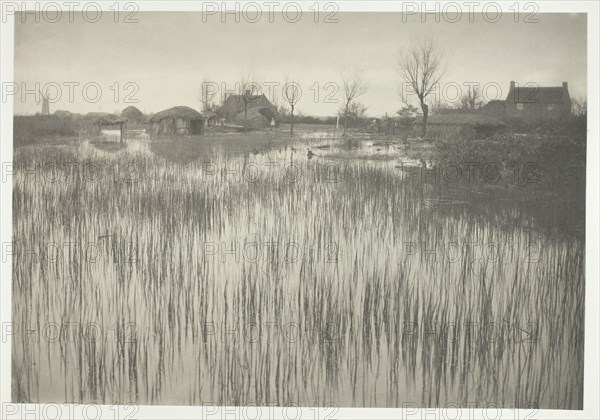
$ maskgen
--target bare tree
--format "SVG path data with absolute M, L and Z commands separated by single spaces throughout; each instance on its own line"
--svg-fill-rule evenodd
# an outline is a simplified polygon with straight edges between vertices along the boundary
M 362 71 L 354 71 L 350 76 L 342 76 L 343 90 L 345 101 L 342 109 L 341 110 L 344 117 L 344 133 L 346 133 L 348 120 L 353 102 L 359 97 L 368 91 L 368 85 L 365 83 Z
M 442 53 L 439 52 L 433 39 L 429 38 L 419 43 L 414 42 L 409 49 L 400 53 L 400 58 L 398 63 L 400 74 L 404 81 L 410 85 L 418 99 L 423 114 L 422 127 L 422 135 L 425 136 L 426 132 L 427 119 L 429 112 L 429 108 L 426 102 L 427 98 L 444 75 L 446 70 Z M 400 96 L 404 95 L 403 89 Z
M 572 114 L 579 117 L 583 116 L 587 116 L 587 98 L 585 97 L 579 97 L 577 98 L 573 98 L 572 101 L 572 108 L 571 110 Z
M 464 110 L 471 110 L 469 111 L 475 110 L 481 107 L 483 103 L 483 99 L 479 87 L 469 85 L 467 91 L 461 98 L 461 108 Z
M 212 82 L 208 76 L 205 76 L 202 83 L 200 97 L 199 99 L 202 105 L 203 112 L 213 111 L 215 106 L 214 102 L 214 98 L 218 90 L 216 83 Z
M 268 97 L 271 103 L 275 108 L 279 108 L 281 104 L 280 101 L 280 97 L 278 93 L 278 89 L 275 87 L 271 88 L 273 89 L 268 89 L 270 93 L 270 97 Z M 277 88 L 279 85 L 279 83 L 277 83 Z
M 247 125 L 247 113 L 249 104 L 255 100 L 255 96 L 261 91 L 260 86 L 257 82 L 254 74 L 251 69 L 244 73 L 241 77 L 239 87 L 239 94 L 243 102 L 244 108 L 244 131 L 246 131 Z
M 286 81 L 283 90 L 282 95 L 284 99 L 288 104 L 290 108 L 290 119 L 291 123 L 290 134 L 293 138 L 294 130 L 294 111 L 296 105 L 300 99 L 301 95 L 301 87 L 297 82 L 291 81 L 289 77 L 286 77 Z
M 282 120 L 287 120 L 287 119 L 289 116 L 289 108 L 284 105 L 280 105 L 278 108 L 278 112 Z
M 366 112 L 368 108 L 368 107 L 357 101 L 353 101 L 348 110 L 348 116 L 355 122 L 360 120 L 365 117 Z
M 410 104 L 404 104 L 404 106 L 395 113 L 401 118 L 415 118 L 418 114 L 418 109 L 414 106 Z

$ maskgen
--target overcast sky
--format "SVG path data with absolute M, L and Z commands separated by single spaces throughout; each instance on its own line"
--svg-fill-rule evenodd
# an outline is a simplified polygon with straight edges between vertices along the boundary
M 457 23 L 437 23 L 431 18 L 425 25 L 416 18 L 403 22 L 402 15 L 397 13 L 337 13 L 338 23 L 314 23 L 312 15 L 292 24 L 277 17 L 272 24 L 266 18 L 257 23 L 235 22 L 231 17 L 224 25 L 216 15 L 204 20 L 199 12 L 138 12 L 138 23 L 114 23 L 113 16 L 106 14 L 98 23 L 87 23 L 77 13 L 73 24 L 65 18 L 56 23 L 37 22 L 31 17 L 21 24 L 19 15 L 15 21 L 15 81 L 23 87 L 33 90 L 37 81 L 42 85 L 56 83 L 61 86 L 62 95 L 59 101 L 50 105 L 51 111 L 62 109 L 84 113 L 92 111 L 115 112 L 133 104 L 145 112 L 154 112 L 176 105 L 187 105 L 200 110 L 199 93 L 204 76 L 233 90 L 242 73 L 250 69 L 264 85 L 264 93 L 269 93 L 269 83 L 284 83 L 287 75 L 300 82 L 304 92 L 296 109 L 310 115 L 335 115 L 338 104 L 325 102 L 325 96 L 334 93 L 334 87 L 327 82 L 339 83 L 341 73 L 358 69 L 363 71 L 370 90 L 359 100 L 368 107 L 367 114 L 375 116 L 394 112 L 402 106 L 397 92 L 402 82 L 397 71 L 399 49 L 408 47 L 412 41 L 434 36 L 447 61 L 447 75 L 442 81 L 448 102 L 456 95 L 456 85 L 472 82 L 487 86 L 487 99 L 505 97 L 511 79 L 523 84 L 529 82 L 544 86 L 557 86 L 568 80 L 571 96 L 585 96 L 587 87 L 586 16 L 579 14 L 538 14 L 539 23 L 514 23 L 514 17 L 508 15 L 496 23 L 488 23 L 479 18 L 473 23 L 463 18 Z M 33 94 L 15 99 L 15 113 L 34 113 L 41 108 Z M 72 85 L 73 98 L 70 102 L 68 83 Z M 329 99 L 341 99 L 341 95 L 332 94 Z M 48 88 L 48 93 L 53 96 L 56 88 Z M 82 88 L 87 84 L 87 100 Z M 498 84 L 503 92 L 495 92 Z M 96 86 L 103 90 L 98 96 Z M 139 101 L 129 104 L 126 99 Z

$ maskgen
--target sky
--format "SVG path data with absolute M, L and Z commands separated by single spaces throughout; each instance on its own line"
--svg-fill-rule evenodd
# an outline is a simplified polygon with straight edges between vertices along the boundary
M 115 23 L 113 15 L 106 13 L 97 23 L 88 23 L 76 12 L 72 22 L 64 18 L 55 23 L 42 20 L 35 22 L 34 16 L 15 17 L 15 81 L 19 89 L 14 101 L 16 114 L 36 113 L 42 108 L 37 95 L 21 93 L 35 91 L 37 84 L 50 98 L 50 112 L 60 109 L 75 112 L 118 112 L 131 104 L 148 114 L 177 105 L 186 105 L 201 111 L 200 94 L 203 79 L 216 83 L 219 97 L 226 90 L 232 91 L 243 74 L 251 73 L 266 95 L 283 105 L 281 90 L 287 79 L 299 82 L 303 94 L 295 109 L 305 114 L 321 116 L 335 115 L 343 97 L 338 88 L 343 77 L 361 71 L 369 90 L 359 99 L 371 117 L 394 113 L 403 106 L 398 93 L 403 82 L 398 71 L 398 59 L 402 51 L 427 38 L 432 38 L 444 56 L 447 71 L 432 101 L 455 103 L 468 84 L 477 82 L 483 89 L 484 99 L 502 99 L 506 96 L 511 79 L 522 85 L 559 86 L 566 80 L 572 97 L 585 97 L 587 89 L 587 22 L 585 14 L 537 14 L 538 23 L 514 22 L 514 16 L 504 16 L 496 23 L 488 23 L 476 14 L 474 23 L 465 18 L 453 23 L 431 19 L 424 23 L 416 16 L 408 19 L 399 13 L 337 13 L 337 23 L 314 22 L 313 16 L 304 16 L 296 23 L 287 22 L 276 13 L 273 23 L 266 16 L 255 23 L 229 16 L 224 24 L 219 16 L 204 16 L 199 12 L 137 12 L 137 23 Z

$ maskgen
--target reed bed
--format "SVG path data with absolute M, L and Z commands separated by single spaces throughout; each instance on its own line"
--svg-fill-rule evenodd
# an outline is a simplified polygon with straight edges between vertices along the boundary
M 16 149 L 16 162 L 36 171 L 18 170 L 14 178 L 13 322 L 32 333 L 15 335 L 13 342 L 13 400 L 21 402 L 47 401 L 151 404 L 298 405 L 380 406 L 474 404 L 507 407 L 582 408 L 584 321 L 584 240 L 578 235 L 552 235 L 531 225 L 517 202 L 479 212 L 439 201 L 441 190 L 412 181 L 376 163 L 344 161 L 331 177 L 331 163 L 282 150 L 256 154 L 219 153 L 185 162 L 170 161 L 142 146 L 110 154 L 84 144 L 73 147 Z M 236 176 L 231 169 L 266 168 L 268 162 L 295 163 L 293 182 L 282 171 L 261 179 Z M 71 164 L 96 168 L 94 178 Z M 468 202 L 473 198 L 465 192 L 460 200 Z

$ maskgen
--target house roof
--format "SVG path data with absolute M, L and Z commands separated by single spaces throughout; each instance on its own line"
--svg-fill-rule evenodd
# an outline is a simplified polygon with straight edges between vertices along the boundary
M 232 95 L 227 96 L 224 103 L 231 102 L 231 101 L 235 102 L 239 102 L 243 103 L 244 101 L 244 97 L 245 95 L 236 94 L 232 94 Z M 259 95 L 252 95 L 248 96 L 248 101 L 249 103 L 257 101 L 263 97 L 267 98 L 266 97 L 263 93 Z
M 501 127 L 505 125 L 504 122 L 489 116 L 480 114 L 439 114 L 428 117 L 427 123 L 434 125 L 465 125 L 475 127 Z
M 262 107 L 253 107 L 247 111 L 246 119 L 250 120 L 254 119 L 258 119 L 265 118 L 269 121 L 274 118 L 277 118 L 277 115 L 268 107 L 264 106 Z M 241 112 L 236 116 L 236 120 L 244 120 L 244 114 L 245 113 Z
M 266 100 L 268 103 L 268 99 L 264 95 L 253 95 L 244 100 L 244 95 L 233 94 L 235 95 L 229 95 L 224 101 L 221 110 L 228 112 L 232 112 L 236 114 L 244 110 L 244 103 L 246 99 L 248 109 Z
M 506 100 L 507 102 L 522 103 L 542 103 L 546 104 L 551 103 L 558 103 L 562 102 L 565 94 L 568 94 L 568 91 L 562 87 L 539 87 L 537 86 L 533 87 L 527 86 L 529 87 L 515 87 L 510 89 Z
M 134 106 L 129 106 L 122 110 L 121 115 L 129 119 L 139 119 L 143 118 L 143 114 L 139 109 Z
M 204 118 L 199 112 L 189 107 L 185 106 L 177 106 L 164 110 L 154 114 L 149 120 L 151 123 L 160 121 L 166 118 L 172 118 L 172 117 L 189 119 L 192 120 L 200 120 Z
M 217 115 L 220 117 L 235 118 L 239 113 L 244 111 L 244 96 L 235 94 L 227 97 L 220 108 L 217 111 Z M 268 99 L 264 94 L 259 95 L 253 95 L 248 97 L 247 102 L 247 110 L 257 107 L 261 108 L 266 107 L 270 108 L 274 115 L 278 115 L 277 109 Z

